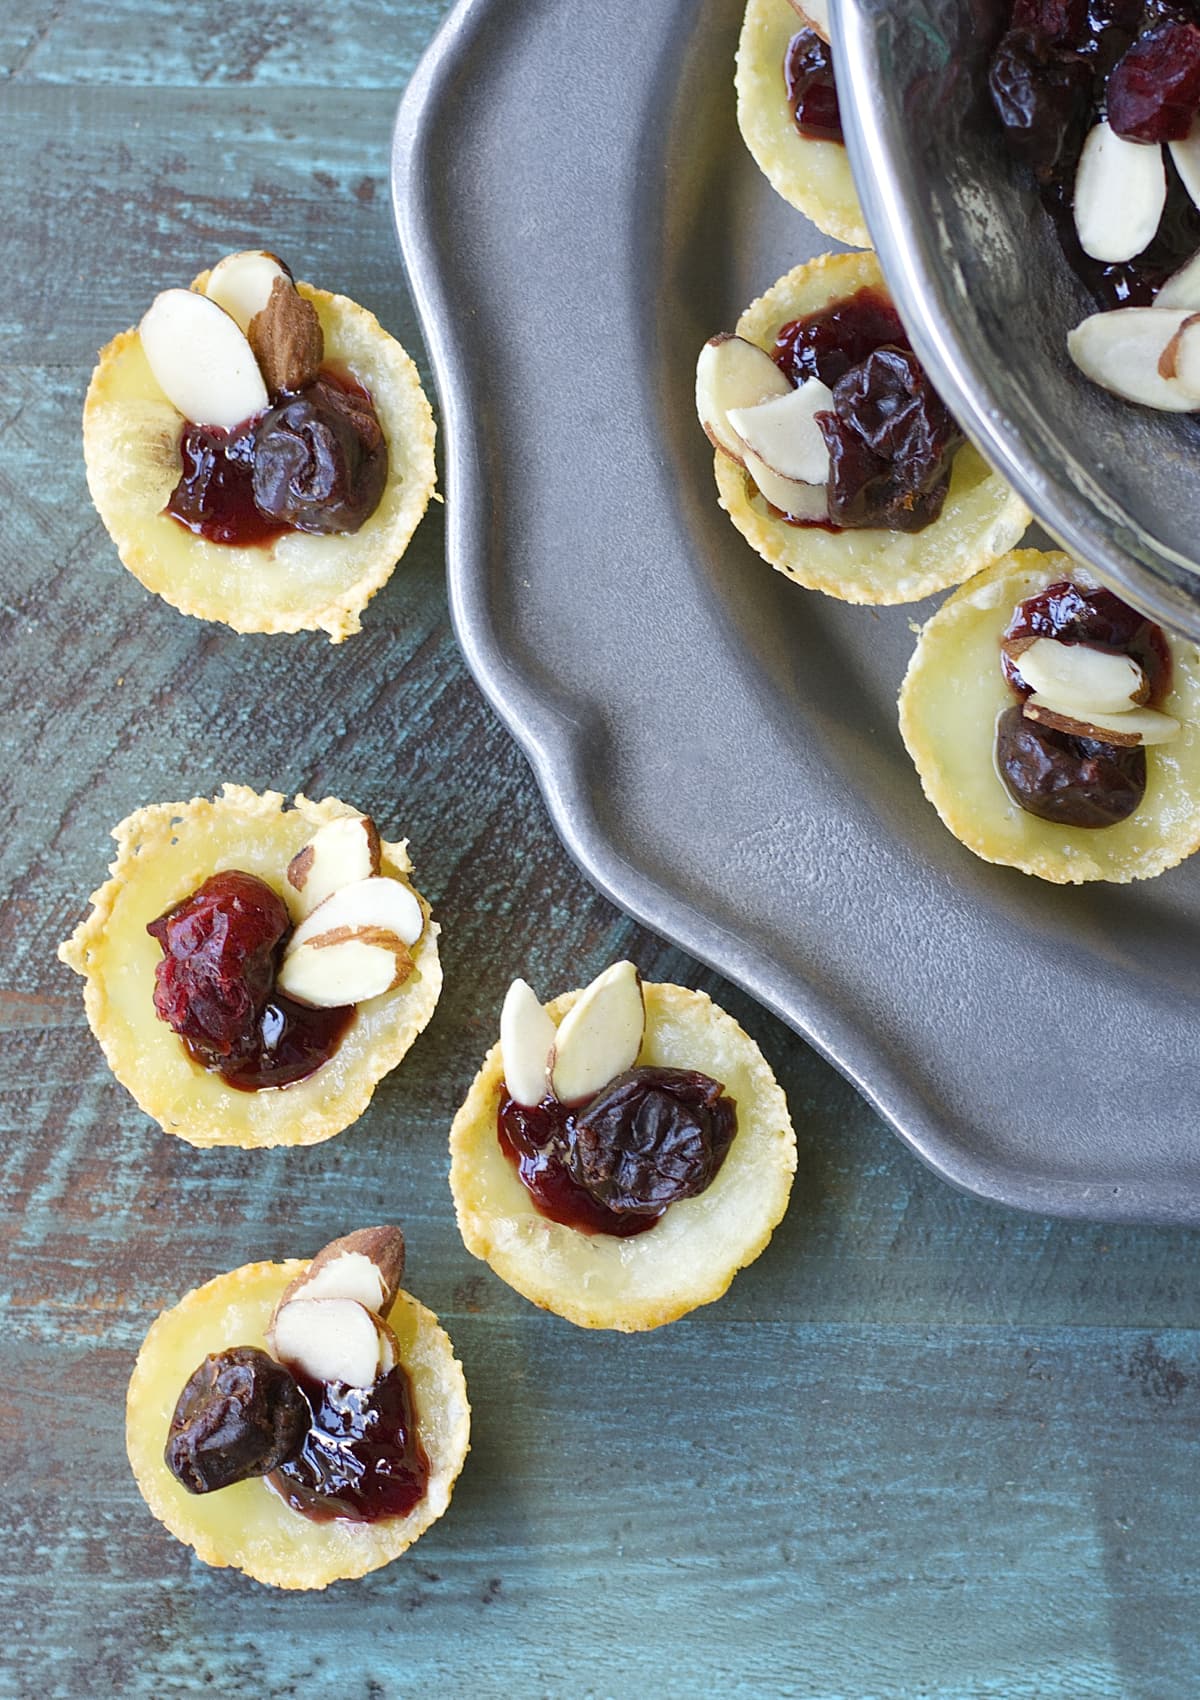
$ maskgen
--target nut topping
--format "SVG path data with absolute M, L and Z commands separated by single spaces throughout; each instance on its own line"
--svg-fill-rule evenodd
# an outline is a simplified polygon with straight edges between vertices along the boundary
M 311 302 L 302 297 L 287 278 L 279 276 L 274 279 L 267 305 L 250 321 L 247 335 L 272 399 L 300 389 L 318 375 L 324 356 L 324 338 L 317 312 Z
M 289 997 L 321 1009 L 366 1001 L 400 985 L 413 970 L 409 946 L 416 943 L 424 927 L 424 917 L 414 893 L 398 879 L 376 875 L 341 887 L 322 900 L 296 927 L 278 970 L 276 983 Z
M 1068 350 L 1074 363 L 1088 378 L 1123 398 L 1164 411 L 1188 412 L 1200 409 L 1200 402 L 1175 378 L 1162 375 L 1159 363 L 1169 343 L 1192 313 L 1190 308 L 1156 307 L 1146 308 L 1121 308 L 1091 315 L 1068 334 Z
M 1103 120 L 1092 129 L 1084 143 L 1075 180 L 1074 214 L 1077 233 L 1085 254 L 1110 265 L 1133 259 L 1149 245 L 1158 230 L 1167 198 L 1167 180 L 1161 147 L 1123 139 Z
M 1094 711 L 1079 711 L 1073 715 L 1062 712 L 1035 694 L 1025 701 L 1023 712 L 1025 717 L 1037 723 L 1072 735 L 1126 748 L 1163 743 L 1175 738 L 1181 730 L 1181 722 L 1156 710 L 1143 707 L 1117 714 Z
M 541 1103 L 550 1091 L 548 1075 L 551 1056 L 558 1030 L 531 987 L 521 978 L 512 982 L 506 995 L 500 1016 L 500 1039 L 505 1081 L 510 1095 L 516 1103 L 529 1108 Z
M 207 296 L 189 289 L 173 288 L 159 293 L 139 325 L 139 338 L 154 377 L 167 398 L 189 422 L 230 430 L 267 408 L 269 397 L 250 343 L 231 316 Z
M 1145 672 L 1133 657 L 1078 643 L 1067 643 L 1045 637 L 1035 637 L 1017 661 L 1021 677 L 1040 702 L 1084 719 L 1093 711 L 1118 715 L 1148 700 L 1150 688 Z
M 281 279 L 290 286 L 292 282 L 291 273 L 277 256 L 263 251 L 243 251 L 225 256 L 211 271 L 204 287 L 204 294 L 224 309 L 235 321 L 243 332 L 248 332 L 251 321 L 268 303 L 276 280 Z
M 336 890 L 378 875 L 381 867 L 381 851 L 379 834 L 372 820 L 363 815 L 350 815 L 333 820 L 320 828 L 313 838 L 289 863 L 286 876 L 289 885 L 296 894 L 290 906 L 298 919 L 303 919 Z
M 639 973 L 630 961 L 621 961 L 608 968 L 585 989 L 557 1028 L 551 1059 L 550 1084 L 558 1100 L 569 1104 L 591 1098 L 617 1076 L 634 1067 L 645 1031 L 645 1009 Z
M 294 1280 L 284 1291 L 276 1307 L 275 1315 L 295 1299 L 337 1298 L 354 1300 L 381 1316 L 389 1310 L 399 1289 L 405 1267 L 405 1245 L 403 1233 L 398 1227 L 388 1225 L 364 1228 L 330 1242 L 313 1259 L 305 1273 Z
M 818 378 L 811 378 L 782 396 L 751 406 L 727 409 L 727 423 L 740 442 L 780 477 L 824 488 L 830 475 L 829 450 L 814 416 L 833 407 L 833 391 Z
M 367 1388 L 393 1367 L 400 1357 L 395 1337 L 383 1321 L 358 1301 L 347 1298 L 299 1298 L 279 1307 L 268 1331 L 268 1345 L 281 1363 L 315 1381 Z
M 803 23 L 816 32 L 827 44 L 831 39 L 831 26 L 829 10 L 829 0 L 791 0 L 791 4 Z
M 1159 373 L 1164 379 L 1176 381 L 1184 392 L 1194 398 L 1196 405 L 1200 408 L 1200 312 L 1185 319 L 1165 349 L 1159 361 Z
M 713 444 L 738 463 L 744 465 L 744 445 L 729 424 L 729 409 L 752 407 L 769 399 L 789 395 L 793 386 L 768 353 L 746 339 L 723 332 L 706 343 L 699 356 L 696 375 L 696 406 L 700 423 Z

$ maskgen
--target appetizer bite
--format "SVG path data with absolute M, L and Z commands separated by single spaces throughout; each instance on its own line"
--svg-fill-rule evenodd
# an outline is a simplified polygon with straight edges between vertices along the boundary
M 380 1078 L 398 1064 L 431 1017 L 441 988 L 437 925 L 411 881 L 407 845 L 382 841 L 372 821 L 334 798 L 314 803 L 226 784 L 218 798 L 143 807 L 113 829 L 118 851 L 107 881 L 91 896 L 92 912 L 59 949 L 60 958 L 84 977 L 87 1018 L 115 1076 L 163 1129 L 199 1146 L 309 1144 L 330 1138 L 362 1115 Z
M 238 1568 L 259 1582 L 287 1589 L 314 1589 L 379 1568 L 400 1554 L 445 1512 L 469 1446 L 470 1411 L 462 1369 L 437 1318 L 399 1286 L 404 1272 L 404 1237 L 396 1226 L 366 1228 L 330 1243 L 313 1260 L 245 1265 L 191 1292 L 154 1322 L 138 1355 L 127 1395 L 126 1450 L 138 1486 L 153 1515 L 210 1566 Z
M 852 246 L 866 247 L 869 241 L 844 144 L 829 38 L 829 0 L 748 0 L 737 53 L 736 78 L 738 124 L 749 151 L 776 191 L 827 234 Z
M 786 1209 L 796 1162 L 795 1138 L 782 1092 L 754 1041 L 704 994 L 669 984 L 642 984 L 634 964 L 620 961 L 581 991 L 566 993 L 544 1007 L 524 980 L 513 981 L 501 1012 L 500 1042 L 490 1051 L 450 1129 L 451 1183 L 460 1230 L 467 1248 L 526 1298 L 580 1326 L 631 1331 L 655 1328 L 723 1295 L 736 1272 L 762 1252 Z
M 229 255 L 186 288 L 168 288 L 156 298 L 137 327 L 120 334 L 101 351 L 84 407 L 84 451 L 91 496 L 123 562 L 144 585 L 183 612 L 222 622 L 241 632 L 325 631 L 335 643 L 359 630 L 361 610 L 392 573 L 427 505 L 435 484 L 433 416 L 412 360 L 371 314 L 348 299 L 294 281 L 288 267 L 273 254 L 251 251 Z
M 1088 7 L 1083 0 L 1010 0 L 1007 27 L 992 56 L 989 75 L 991 98 L 1011 152 L 1033 172 L 1069 263 L 1096 298 L 1100 311 L 1085 318 L 1068 337 L 1069 354 L 1086 376 L 1124 398 L 1162 411 L 1200 411 L 1200 325 L 1190 323 L 1200 306 L 1200 17 L 1195 8 L 1144 4 L 1137 0 Z
M 927 796 L 949 829 L 976 855 L 1058 884 L 1152 878 L 1200 848 L 1200 650 L 1129 608 L 1066 554 L 1017 551 L 959 589 L 924 627 L 900 693 L 900 728 Z
M 965 439 L 921 367 L 883 282 L 874 253 L 827 255 L 791 271 L 741 315 L 735 335 L 717 335 L 700 352 L 696 387 L 697 413 L 716 450 L 714 465 L 720 503 L 759 555 L 794 581 L 848 602 L 882 604 L 914 601 L 960 581 L 1014 547 L 1030 520 L 1027 508 Z

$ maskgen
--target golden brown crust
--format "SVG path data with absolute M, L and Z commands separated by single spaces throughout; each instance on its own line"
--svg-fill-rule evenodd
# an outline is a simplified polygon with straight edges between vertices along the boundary
M 152 1000 L 155 966 L 162 953 L 145 926 L 217 871 L 235 867 L 259 876 L 293 906 L 297 896 L 285 879 L 288 862 L 317 829 L 330 820 L 357 812 L 334 798 L 314 803 L 299 794 L 289 809 L 282 794 L 226 784 L 218 798 L 149 806 L 134 813 L 112 830 L 119 849 L 108 879 L 91 897 L 92 911 L 59 949 L 60 958 L 86 978 L 85 1005 L 90 1025 L 116 1077 L 163 1129 L 199 1146 L 228 1145 L 246 1147 L 317 1143 L 345 1129 L 363 1113 L 379 1080 L 400 1062 L 431 1017 L 442 985 L 437 943 L 439 929 L 418 892 L 426 927 L 412 950 L 413 970 L 398 988 L 360 1006 L 335 1055 L 311 1076 L 283 1089 L 238 1092 L 193 1062 L 175 1033 L 155 1015 Z M 411 866 L 405 843 L 382 844 L 383 872 L 411 886 Z
M 796 1163 L 795 1138 L 783 1093 L 754 1041 L 703 993 L 668 984 L 645 984 L 647 1028 L 638 1064 L 697 1069 L 721 1081 L 737 1104 L 738 1132 L 713 1185 L 697 1197 L 673 1204 L 653 1230 L 628 1239 L 582 1233 L 543 1217 L 498 1144 L 496 1126 L 504 1075 L 499 1045 L 493 1046 L 454 1120 L 450 1134 L 451 1180 L 459 1228 L 467 1248 L 530 1301 L 584 1327 L 636 1331 L 651 1329 L 721 1297 L 738 1270 L 760 1255 L 786 1210 Z M 580 994 L 573 990 L 546 1006 L 558 1023 Z
M 286 1287 L 309 1268 L 306 1260 L 245 1265 L 193 1290 L 153 1323 L 139 1353 L 129 1386 L 126 1405 L 126 1447 L 135 1479 L 152 1514 L 209 1565 L 238 1568 L 261 1583 L 287 1589 L 320 1589 L 337 1580 L 360 1576 L 396 1558 L 445 1511 L 469 1447 L 470 1411 L 462 1369 L 437 1318 L 405 1292 L 399 1293 L 387 1316 L 412 1382 L 420 1436 L 431 1466 L 427 1496 L 407 1517 L 360 1525 L 343 1519 L 318 1524 L 291 1509 L 262 1479 L 252 1479 L 207 1495 L 190 1495 L 170 1474 L 162 1457 L 171 1416 L 186 1379 L 207 1354 L 240 1344 L 265 1349 L 265 1334 L 275 1303 Z
M 1031 518 L 1023 502 L 968 444 L 957 453 L 944 509 L 938 520 L 915 535 L 889 530 L 852 530 L 833 533 L 814 527 L 795 527 L 776 517 L 749 483 L 743 468 L 718 450 L 713 458 L 719 501 L 743 536 L 773 567 L 803 586 L 851 603 L 885 605 L 916 601 L 969 577 L 1017 544 Z M 884 284 L 875 254 L 829 254 L 794 268 L 745 311 L 737 325 L 737 334 L 771 352 L 777 330 L 793 319 L 817 311 L 864 288 Z
M 135 328 L 116 337 L 102 350 L 88 390 L 83 417 L 85 462 L 91 496 L 124 564 L 146 586 L 182 612 L 225 623 L 240 632 L 325 631 L 335 643 L 361 629 L 361 610 L 394 571 L 435 489 L 434 420 L 413 361 L 369 312 L 346 298 L 299 283 L 296 290 L 317 310 L 328 360 L 346 367 L 371 394 L 389 446 L 389 479 L 378 508 L 357 533 L 317 536 L 291 531 L 267 546 L 247 548 L 214 544 L 196 536 L 162 513 L 180 472 L 178 446 L 183 420 L 155 383 Z M 202 272 L 191 287 L 202 288 L 208 274 Z
M 1097 581 L 1066 554 L 1019 549 L 961 587 L 923 627 L 899 695 L 900 730 L 927 797 L 951 832 L 977 856 L 1059 885 L 1102 880 L 1119 883 L 1156 876 L 1200 849 L 1200 650 L 1186 640 L 1171 636 L 1173 687 L 1161 707 L 1184 728 L 1174 741 L 1147 749 L 1147 794 L 1134 815 L 1114 826 L 1094 830 L 1057 826 L 1028 814 L 1011 800 L 994 767 L 996 717 L 1014 701 L 1000 670 L 1000 638 L 1018 603 L 1065 576 L 1090 587 Z
M 787 100 L 783 61 L 789 41 L 804 25 L 787 0 L 748 0 L 738 46 L 735 80 L 738 123 L 747 148 L 776 191 L 827 234 L 854 247 L 868 247 L 869 239 L 844 145 L 806 138 L 797 131 Z

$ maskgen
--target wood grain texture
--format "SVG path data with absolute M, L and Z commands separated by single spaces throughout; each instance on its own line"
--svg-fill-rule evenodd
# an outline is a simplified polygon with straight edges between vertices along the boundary
M 95 350 L 162 288 L 246 242 L 279 248 L 304 276 L 362 299 L 421 357 L 391 233 L 385 170 L 397 92 L 445 6 L 336 0 L 319 14 L 213 0 L 95 7 L 13 0 L 0 11 L 4 295 L 0 305 L 0 804 L 0 1172 L 4 1635 L 0 1694 L 18 1696 L 472 1696 L 797 1695 L 809 1700 L 1173 1700 L 1196 1692 L 1198 1538 L 1192 1492 L 1200 1397 L 1195 1233 L 1104 1228 L 1027 1219 L 955 1195 L 920 1168 L 841 1079 L 749 1000 L 619 915 L 588 888 L 554 839 L 528 769 L 465 673 L 446 620 L 441 510 L 432 511 L 360 636 L 336 651 L 319 637 L 245 638 L 177 616 L 124 573 L 86 498 L 78 415 Z M 410 838 L 421 884 L 443 922 L 446 991 L 435 1021 L 356 1127 L 328 1145 L 294 1152 L 197 1152 L 158 1133 L 111 1078 L 85 1026 L 78 983 L 53 957 L 105 870 L 110 825 L 141 802 L 207 793 L 224 779 L 346 796 Z M 650 976 L 706 986 L 759 1038 L 790 1096 L 801 1146 L 794 1205 L 769 1250 L 717 1306 L 644 1340 L 588 1336 L 533 1310 L 462 1251 L 445 1182 L 447 1124 L 494 1030 L 505 984 L 519 970 L 547 994 L 580 982 L 625 952 Z M 132 1358 L 152 1317 L 189 1287 L 238 1262 L 307 1252 L 356 1223 L 391 1214 L 406 1223 L 412 1288 L 446 1321 L 464 1361 L 475 1407 L 474 1447 L 450 1512 L 405 1561 L 317 1598 L 284 1597 L 199 1565 L 153 1524 L 127 1474 L 120 1416 Z

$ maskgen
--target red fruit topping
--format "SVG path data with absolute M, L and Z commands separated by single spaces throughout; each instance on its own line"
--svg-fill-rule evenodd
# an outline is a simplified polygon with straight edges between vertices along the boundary
M 784 60 L 784 75 L 788 102 L 797 129 L 804 137 L 840 143 L 844 140 L 833 67 L 832 48 L 814 31 L 806 28 L 791 38 Z
M 1084 33 L 1087 21 L 1086 0 L 1016 0 L 1012 10 L 1011 29 L 1027 33 L 1056 46 L 1073 46 L 1079 43 Z
M 160 943 L 165 956 L 155 969 L 154 1008 L 207 1068 L 235 1063 L 257 1042 L 258 1018 L 273 988 L 276 949 L 291 925 L 284 903 L 269 886 L 253 875 L 234 870 L 214 875 L 180 904 L 149 924 L 146 930 Z
M 1149 143 L 1162 143 L 1185 139 L 1200 108 L 1200 28 L 1190 22 L 1166 21 L 1138 36 L 1111 73 L 1107 87 L 1107 116 L 1112 129 L 1125 139 Z

